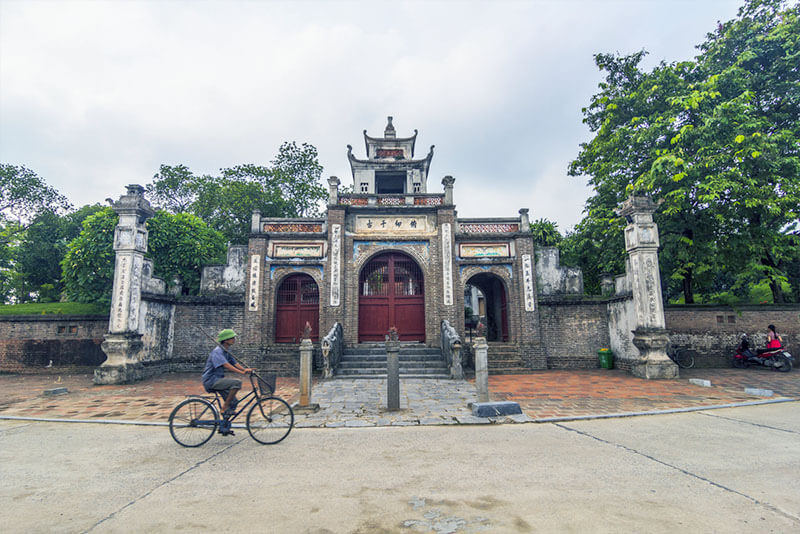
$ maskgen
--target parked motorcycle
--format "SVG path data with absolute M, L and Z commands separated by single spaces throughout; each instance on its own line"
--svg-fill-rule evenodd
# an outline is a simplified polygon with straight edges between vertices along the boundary
M 750 348 L 750 343 L 746 334 L 744 334 L 733 356 L 733 366 L 737 368 L 745 368 L 754 365 L 762 365 L 773 369 L 780 372 L 787 372 L 791 370 L 793 366 L 793 357 L 789 352 L 782 348 L 769 349 L 762 352 L 753 352 Z

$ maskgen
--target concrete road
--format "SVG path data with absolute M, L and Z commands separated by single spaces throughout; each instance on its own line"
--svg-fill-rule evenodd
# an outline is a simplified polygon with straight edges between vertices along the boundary
M 166 427 L 13 422 L 0 421 L 0 527 L 5 532 L 174 532 L 231 531 L 282 533 L 501 532 L 800 532 L 800 403 L 790 403 L 670 415 L 546 424 L 339 429 L 295 429 L 281 445 L 260 446 L 241 429 L 234 438 L 217 436 L 200 449 L 185 449 L 173 442 Z

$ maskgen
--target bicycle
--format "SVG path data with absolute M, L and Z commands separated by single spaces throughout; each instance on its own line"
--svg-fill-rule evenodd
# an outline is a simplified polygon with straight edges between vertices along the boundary
M 266 445 L 277 444 L 288 436 L 294 424 L 294 415 L 292 409 L 286 401 L 274 395 L 274 378 L 269 382 L 253 371 L 249 376 L 252 388 L 237 404 L 232 415 L 220 417 L 223 400 L 220 394 L 215 392 L 214 397 L 193 395 L 177 405 L 169 416 L 169 426 L 172 437 L 179 444 L 185 447 L 198 447 L 208 442 L 217 429 L 230 428 L 234 420 L 249 407 L 246 418 L 246 427 L 251 437 L 259 443 Z
M 693 367 L 695 362 L 693 354 L 688 349 L 682 348 L 673 348 L 667 352 L 669 358 L 677 364 L 681 368 L 687 369 Z

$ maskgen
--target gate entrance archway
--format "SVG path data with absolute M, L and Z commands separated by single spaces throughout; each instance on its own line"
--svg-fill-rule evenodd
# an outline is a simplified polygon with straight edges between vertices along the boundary
M 505 287 L 501 278 L 491 273 L 483 273 L 472 276 L 467 282 L 467 286 L 476 287 L 483 294 L 484 302 L 481 319 L 486 326 L 486 335 L 487 341 L 498 341 L 507 342 L 509 338 L 508 317 L 508 301 Z M 478 314 L 477 309 L 472 312 Z
M 399 339 L 403 341 L 425 341 L 424 284 L 422 270 L 412 258 L 402 253 L 393 252 L 380 254 L 368 262 L 362 270 L 359 277 L 359 342 L 383 341 L 390 327 L 395 326 L 399 333 Z
M 304 274 L 294 274 L 284 279 L 277 291 L 275 333 L 275 343 L 298 343 L 307 321 L 311 326 L 311 339 L 317 342 L 319 338 L 319 291 L 318 286 L 311 276 Z

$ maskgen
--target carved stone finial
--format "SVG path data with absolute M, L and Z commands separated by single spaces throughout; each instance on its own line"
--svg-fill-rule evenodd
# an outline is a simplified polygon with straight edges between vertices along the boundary
M 476 331 L 477 337 L 486 337 L 486 330 L 487 332 L 486 325 L 482 322 L 484 321 L 479 321 L 478 325 L 476 327 Z
M 392 124 L 392 120 L 393 118 L 392 116 L 388 116 L 388 122 L 384 132 L 384 138 L 396 138 L 396 133 L 395 129 Z
M 310 341 L 312 329 L 310 322 L 307 321 L 303 330 L 302 337 L 302 339 L 309 339 Z
M 391 341 L 395 342 L 399 340 L 399 334 L 397 328 L 393 325 L 389 330 L 388 338 L 390 342 Z

